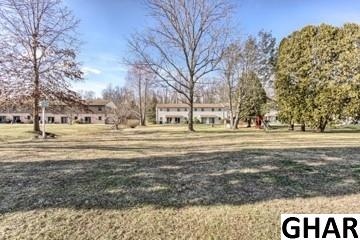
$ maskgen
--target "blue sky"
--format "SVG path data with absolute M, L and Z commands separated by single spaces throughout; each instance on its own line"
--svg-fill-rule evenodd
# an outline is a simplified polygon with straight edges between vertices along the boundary
M 99 97 L 102 91 L 108 84 L 125 85 L 126 69 L 121 63 L 123 57 L 127 55 L 127 40 L 133 32 L 142 30 L 150 21 L 143 0 L 65 0 L 65 3 L 81 21 L 79 30 L 80 38 L 84 43 L 81 50 L 80 61 L 82 62 L 85 75 L 85 81 L 74 85 L 77 90 L 93 90 Z M 234 20 L 238 23 L 240 35 L 256 34 L 260 30 L 272 31 L 278 41 L 293 31 L 309 24 L 315 24 L 326 23 L 338 25 L 348 22 L 360 23 L 360 0 L 244 0 L 240 1 L 232 0 L 238 5 Z

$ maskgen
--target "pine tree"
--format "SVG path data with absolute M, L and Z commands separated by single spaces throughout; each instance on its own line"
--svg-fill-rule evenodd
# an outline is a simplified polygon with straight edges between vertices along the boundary
M 158 104 L 158 100 L 155 94 L 153 94 L 148 106 L 147 113 L 147 119 L 149 123 L 156 124 L 156 105 Z
M 360 51 L 360 27 L 356 24 L 347 24 L 340 28 L 325 24 L 318 26 L 308 26 L 299 31 L 295 32 L 283 40 L 280 45 L 277 66 L 276 93 L 281 119 L 290 123 L 297 122 L 317 129 L 323 132 L 328 124 L 333 121 L 351 117 L 355 117 L 359 115 L 360 93 L 359 89 L 360 79 L 360 61 L 359 57 Z

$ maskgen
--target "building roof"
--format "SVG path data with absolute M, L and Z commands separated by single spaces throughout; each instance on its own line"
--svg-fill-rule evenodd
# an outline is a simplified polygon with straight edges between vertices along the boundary
M 187 104 L 182 103 L 178 104 L 173 104 L 174 103 L 170 104 L 157 104 L 157 108 L 186 108 L 190 106 Z M 222 108 L 226 106 L 223 104 L 204 104 L 194 103 L 194 108 Z
M 102 106 L 108 107 L 112 109 L 116 109 L 116 105 L 112 102 L 113 101 L 100 99 L 97 99 L 93 100 L 83 101 L 84 106 L 77 104 L 79 103 L 75 103 L 72 105 L 68 105 L 62 102 L 56 101 L 50 101 L 50 104 L 48 108 L 48 111 L 55 111 L 60 112 L 64 111 L 63 107 L 76 108 L 80 108 L 85 109 L 89 107 L 104 107 Z M 32 110 L 32 102 L 28 101 L 23 103 L 10 106 L 0 106 L 0 113 L 24 113 L 31 112 Z
M 106 105 L 112 101 L 109 100 L 99 99 L 96 99 L 92 100 L 86 100 L 85 103 L 86 105 L 93 106 L 102 106 Z

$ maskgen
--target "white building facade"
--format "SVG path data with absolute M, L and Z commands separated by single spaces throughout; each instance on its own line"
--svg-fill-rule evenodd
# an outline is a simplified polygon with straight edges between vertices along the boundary
M 186 104 L 158 104 L 156 107 L 156 124 L 179 124 L 188 122 L 189 113 L 190 107 Z M 228 119 L 228 112 L 226 107 L 222 104 L 194 104 L 193 118 L 195 122 L 206 124 L 223 124 L 224 120 Z
M 98 100 L 87 101 L 85 109 L 66 107 L 61 105 L 51 106 L 46 111 L 45 118 L 45 122 L 51 124 L 68 124 L 76 122 L 76 123 L 93 124 L 105 124 L 111 115 L 112 109 L 116 107 L 111 101 L 96 99 Z M 31 109 L 24 107 L 19 106 L 11 108 L 0 110 L 0 123 L 32 123 L 34 120 Z M 39 120 L 42 121 L 40 113 Z

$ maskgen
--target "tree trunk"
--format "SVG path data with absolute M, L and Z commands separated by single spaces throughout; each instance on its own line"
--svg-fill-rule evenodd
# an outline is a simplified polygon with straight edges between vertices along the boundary
M 238 115 L 233 123 L 233 127 L 231 128 L 235 130 L 236 129 L 238 129 L 239 121 L 240 123 L 240 117 L 239 119 Z
M 34 97 L 33 108 L 33 131 L 36 132 L 40 132 L 39 115 L 39 109 L 38 104 L 39 106 L 39 101 L 37 97 Z
M 195 132 L 193 124 L 193 105 L 194 101 L 193 96 L 193 91 L 190 90 L 190 95 L 189 108 L 190 106 L 188 117 L 189 118 L 188 121 L 188 130 L 191 132 Z
M 139 106 L 139 116 L 140 114 L 139 118 L 140 126 L 143 126 L 143 114 L 142 93 L 141 83 L 141 79 L 142 78 L 138 77 L 138 90 Z
M 190 107 L 188 117 L 189 115 L 188 119 L 189 117 L 188 122 L 188 129 L 190 132 L 194 132 L 195 131 L 193 125 L 193 103 L 190 103 Z
M 229 90 L 228 94 L 229 100 L 230 120 L 230 128 L 233 129 L 234 129 L 234 119 L 233 104 L 232 96 L 231 87 L 229 83 Z
M 327 120 L 323 120 L 323 117 L 320 118 L 320 123 L 318 129 L 318 131 L 322 133 L 325 132 L 325 131 L 327 124 L 328 121 Z
M 234 128 L 234 116 L 231 102 L 230 105 L 230 120 L 229 118 L 230 122 L 229 120 L 230 126 L 230 128 Z
M 148 95 L 147 97 L 148 89 L 148 79 L 145 79 L 144 95 L 144 100 L 143 115 L 143 126 L 146 126 L 146 120 L 147 116 L 146 118 L 147 112 L 147 101 Z
M 301 131 L 304 132 L 306 131 L 306 128 L 305 123 L 302 123 L 301 126 Z
M 39 84 L 39 80 L 40 76 L 39 75 L 39 71 L 37 63 L 36 54 L 36 48 L 34 51 L 34 84 L 35 90 L 34 88 L 33 98 L 34 102 L 33 103 L 33 119 L 34 117 L 33 124 L 33 131 L 36 132 L 40 132 L 39 115 L 39 101 L 40 95 Z M 46 119 L 42 119 L 43 122 Z
M 289 129 L 290 131 L 294 131 L 294 123 L 290 123 L 289 125 Z
M 32 46 L 33 68 L 34 77 L 33 102 L 33 119 L 34 117 L 33 124 L 33 131 L 36 132 L 40 132 L 39 115 L 39 108 L 40 92 L 39 85 L 40 79 L 38 62 L 37 55 L 38 40 L 37 39 L 37 31 L 36 34 L 33 34 L 32 38 L 34 45 Z M 42 119 L 43 122 L 46 119 Z
M 250 118 L 248 119 L 247 120 L 247 128 L 251 128 L 251 118 Z

